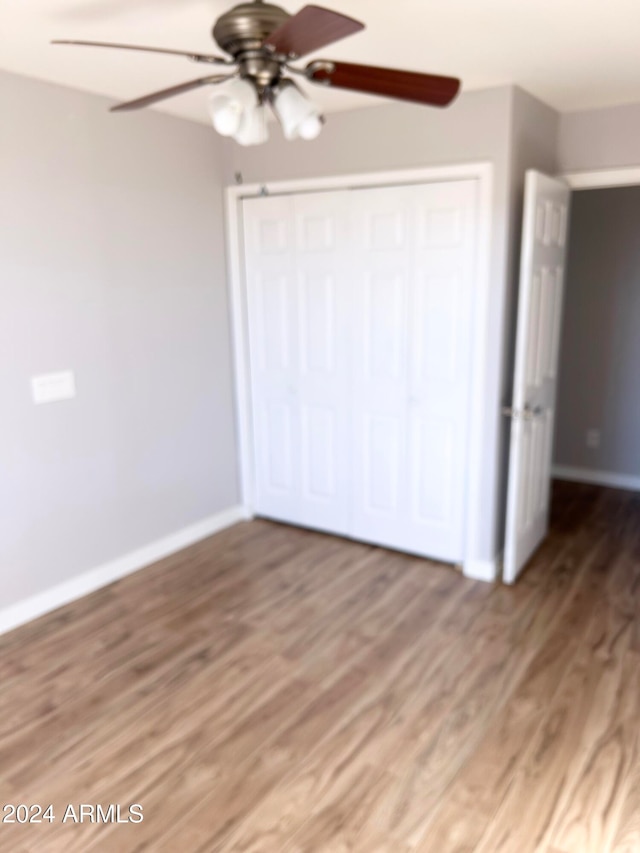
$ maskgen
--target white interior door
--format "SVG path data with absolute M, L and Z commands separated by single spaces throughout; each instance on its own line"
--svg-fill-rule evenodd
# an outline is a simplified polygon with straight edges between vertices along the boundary
M 252 199 L 243 202 L 247 300 L 254 428 L 255 486 L 255 511 L 260 514 L 276 519 L 348 534 L 348 391 L 347 336 L 349 279 L 345 258 L 347 243 L 347 193 L 329 193 Z
M 504 581 L 512 584 L 530 557 L 547 534 L 558 362 L 570 202 L 570 188 L 563 182 L 532 170 L 526 174 L 515 366 L 512 406 L 505 412 L 512 418 L 504 570 Z
M 358 309 L 352 325 L 353 345 L 353 533 L 357 537 L 455 563 L 463 560 L 470 389 L 471 328 L 476 250 L 477 206 L 477 183 L 471 180 L 361 191 L 352 195 L 354 234 L 354 299 Z

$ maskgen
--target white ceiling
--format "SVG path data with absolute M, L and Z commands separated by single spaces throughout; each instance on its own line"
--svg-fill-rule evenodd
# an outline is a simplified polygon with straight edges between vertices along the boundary
M 366 22 L 367 30 L 319 53 L 324 57 L 460 76 L 467 90 L 516 83 L 561 111 L 582 109 L 640 101 L 640 64 L 638 57 L 640 2 L 634 0 L 394 0 L 319 0 L 324 4 Z M 217 53 L 209 33 L 214 19 L 233 4 L 224 0 L 0 0 L 1 41 L 0 68 L 124 100 L 203 75 L 211 66 L 198 66 L 183 59 L 100 49 L 48 45 L 51 38 L 73 38 L 115 41 Z M 164 102 L 161 110 L 198 121 L 208 121 L 202 90 Z M 312 88 L 316 98 L 328 111 L 370 105 L 377 101 L 368 96 Z M 294 12 L 306 2 L 285 0 L 286 9 Z

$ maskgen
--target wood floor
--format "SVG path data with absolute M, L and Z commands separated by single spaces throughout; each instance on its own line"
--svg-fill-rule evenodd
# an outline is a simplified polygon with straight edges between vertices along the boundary
M 53 805 L 55 823 L 0 825 L 1 851 L 179 851 L 235 851 L 245 853 L 528 853 L 638 853 L 640 849 L 640 495 L 557 483 L 551 535 L 515 588 L 468 582 L 450 568 L 360 544 L 262 521 L 244 523 L 0 639 L 0 798 L 3 803 Z M 94 804 L 144 807 L 142 823 L 61 823 L 67 805 Z

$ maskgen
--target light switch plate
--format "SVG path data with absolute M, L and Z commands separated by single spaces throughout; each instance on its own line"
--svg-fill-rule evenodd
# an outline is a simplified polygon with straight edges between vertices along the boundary
M 76 392 L 74 375 L 72 371 L 68 370 L 53 373 L 43 374 L 38 376 L 32 377 L 31 382 L 33 400 L 35 404 L 41 404 L 70 399 L 75 397 Z

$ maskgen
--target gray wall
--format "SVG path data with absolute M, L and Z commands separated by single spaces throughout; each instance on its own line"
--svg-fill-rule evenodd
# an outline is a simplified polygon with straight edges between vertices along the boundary
M 574 192 L 568 265 L 559 380 L 555 457 L 555 464 L 640 477 L 640 240 L 640 187 Z M 591 449 L 586 446 L 585 434 L 588 429 L 602 430 L 601 448 Z
M 513 380 L 516 322 L 518 297 L 520 249 L 524 198 L 525 174 L 528 169 L 536 169 L 551 175 L 557 173 L 557 149 L 560 117 L 557 112 L 523 90 L 515 87 L 512 94 L 510 172 L 510 234 L 508 254 L 509 278 L 510 285 L 507 300 L 507 317 L 508 343 L 506 349 L 509 357 L 505 359 L 504 388 L 505 398 L 510 400 Z
M 0 609 L 238 502 L 221 193 L 222 147 L 210 129 L 153 112 L 110 116 L 106 99 L 0 72 L 0 400 Z M 67 367 L 76 371 L 77 399 L 37 407 L 30 401 L 30 376 Z
M 510 398 L 524 171 L 532 166 L 548 172 L 637 164 L 640 105 L 560 116 L 518 88 L 507 87 L 463 94 L 452 108 L 441 112 L 395 102 L 331 116 L 319 141 L 284 143 L 275 127 L 269 145 L 247 150 L 218 138 L 208 128 L 149 112 L 120 116 L 108 115 L 105 99 L 0 72 L 0 187 L 0 389 L 4 403 L 0 423 L 0 530 L 1 608 L 238 502 L 222 214 L 222 189 L 240 171 L 246 183 L 488 160 L 494 164 L 494 232 L 491 249 L 491 301 L 486 330 L 489 352 L 484 383 L 485 409 L 478 422 L 486 452 L 483 474 L 486 527 L 471 545 L 476 559 L 490 559 L 501 549 L 508 435 L 499 407 Z M 79 395 L 72 401 L 35 408 L 30 399 L 29 379 L 33 374 L 66 368 L 75 370 Z
M 640 103 L 611 108 L 562 114 L 560 118 L 558 144 L 558 165 L 561 172 L 576 171 L 615 167 L 636 166 L 640 163 Z
M 428 109 L 401 103 L 391 103 L 348 112 L 331 114 L 319 139 L 313 142 L 286 142 L 275 126 L 268 145 L 246 150 L 230 143 L 227 179 L 231 182 L 236 171 L 240 171 L 245 183 L 411 168 L 443 164 L 488 161 L 494 164 L 494 179 L 491 299 L 486 331 L 489 354 L 484 385 L 485 411 L 477 413 L 476 424 L 481 431 L 485 453 L 482 477 L 484 505 L 487 509 L 486 524 L 471 544 L 473 557 L 480 560 L 493 558 L 500 549 L 498 534 L 501 524 L 499 515 L 502 504 L 500 461 L 502 457 L 500 411 L 502 389 L 500 368 L 505 340 L 505 301 L 509 274 L 507 245 L 510 238 L 511 117 L 513 90 L 509 87 L 465 93 L 447 110 Z

